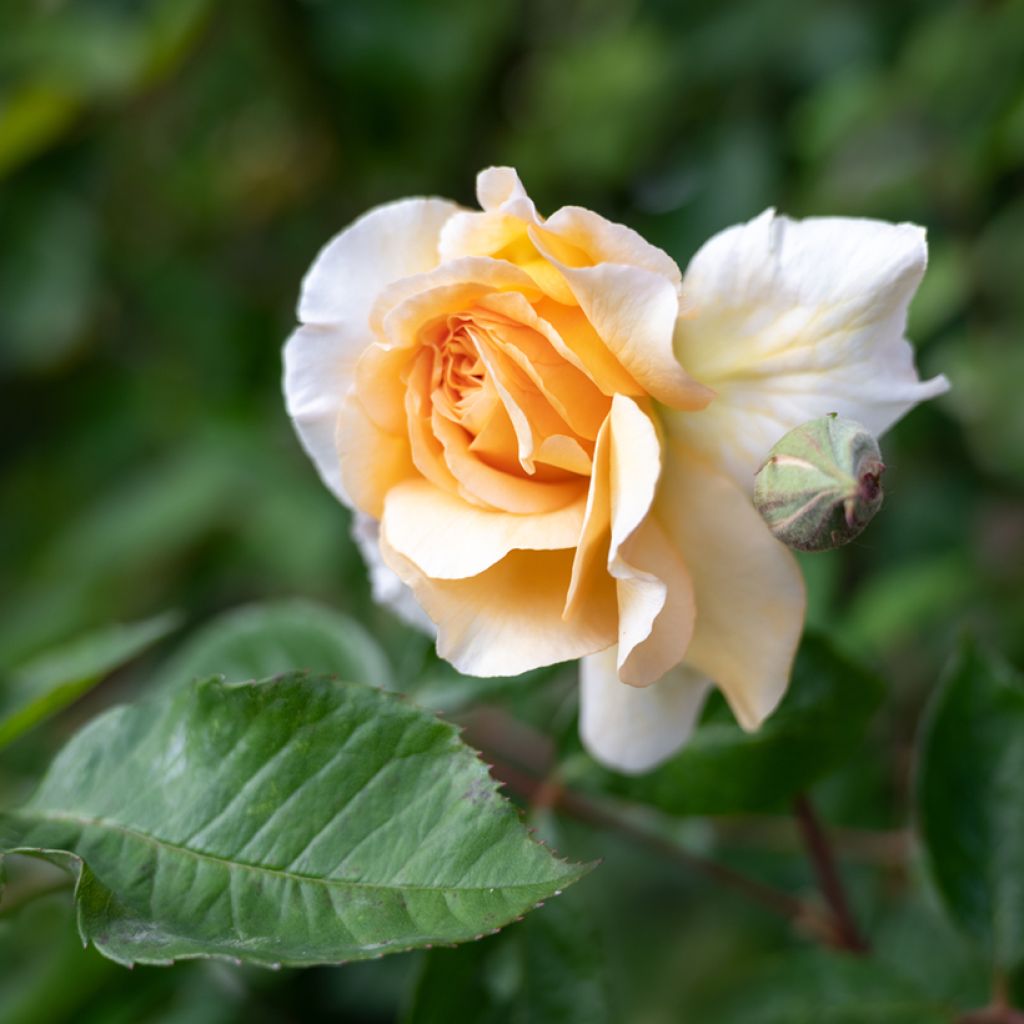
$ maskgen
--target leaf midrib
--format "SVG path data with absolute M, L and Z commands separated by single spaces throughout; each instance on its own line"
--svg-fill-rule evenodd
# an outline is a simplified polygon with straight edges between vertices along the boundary
M 375 883 L 317 877 L 281 869 L 246 863 L 185 847 L 108 818 L 88 817 L 65 811 L 43 811 L 32 807 L 10 813 L 12 817 L 16 816 L 55 822 L 69 822 L 84 828 L 95 828 L 118 832 L 153 846 L 160 847 L 184 856 L 212 862 L 230 870 L 234 869 L 275 876 L 304 883 L 340 888 L 354 888 L 392 892 L 428 892 L 451 893 L 496 892 L 500 890 L 532 889 L 570 878 L 571 873 L 555 878 L 523 883 L 501 883 L 493 885 L 467 886 L 439 886 Z

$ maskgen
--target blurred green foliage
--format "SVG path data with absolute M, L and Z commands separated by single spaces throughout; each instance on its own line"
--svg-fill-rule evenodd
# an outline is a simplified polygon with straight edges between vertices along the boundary
M 514 162 L 543 210 L 577 202 L 632 225 L 683 263 L 709 234 L 773 204 L 795 216 L 832 213 L 913 220 L 929 228 L 931 268 L 912 311 L 911 331 L 925 373 L 947 372 L 953 392 L 915 413 L 884 440 L 888 502 L 865 536 L 845 550 L 806 558 L 812 621 L 875 667 L 890 690 L 859 757 L 815 790 L 833 823 L 889 838 L 908 821 L 910 752 L 922 705 L 964 627 L 1024 662 L 1024 60 L 1024 6 L 1019 0 L 870 2 L 659 0 L 376 0 L 5 0 L 0 13 L 0 435 L 5 460 L 0 489 L 0 667 L 5 675 L 49 647 L 106 624 L 183 608 L 191 626 L 251 599 L 301 595 L 350 612 L 385 642 L 399 686 L 425 668 L 448 693 L 450 680 L 419 639 L 373 606 L 344 512 L 324 489 L 293 438 L 280 395 L 280 346 L 291 327 L 300 278 L 320 244 L 371 204 L 409 194 L 438 193 L 471 203 L 474 172 L 490 163 Z M 579 886 L 609 950 L 606 980 L 625 1021 L 744 1020 L 756 992 L 766 1020 L 857 1020 L 842 1003 L 864 990 L 855 968 L 811 956 L 783 925 L 624 841 L 570 828 L 559 847 L 576 858 L 605 857 L 602 871 Z M 126 973 L 76 948 L 64 894 L 0 917 L 0 1021 L 288 1021 L 392 1021 L 421 970 L 422 955 L 296 975 L 199 964 Z M 857 830 L 844 848 L 857 906 L 893 979 L 873 978 L 884 1020 L 948 1020 L 930 1004 L 915 1011 L 922 964 L 933 964 L 945 999 L 984 1003 L 986 973 L 916 890 L 916 863 L 888 859 Z M 22 794 L 72 727 L 112 700 L 143 688 L 154 662 L 144 658 L 0 760 L 0 797 Z M 762 876 L 798 888 L 812 881 L 794 846 L 745 827 L 701 829 L 690 836 Z M 564 729 L 570 682 L 556 672 L 557 686 L 481 689 L 523 719 Z M 780 973 L 806 997 L 771 996 Z M 495 946 L 498 989 L 517 991 Z

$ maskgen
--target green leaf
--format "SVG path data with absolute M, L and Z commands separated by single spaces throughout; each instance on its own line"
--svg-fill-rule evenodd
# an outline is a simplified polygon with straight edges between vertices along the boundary
M 160 674 L 159 683 L 169 686 L 221 674 L 229 681 L 260 679 L 297 669 L 333 674 L 349 681 L 391 686 L 391 674 L 388 661 L 374 640 L 359 623 L 337 612 L 311 602 L 300 600 L 284 600 L 276 602 L 249 606 L 227 612 L 205 627 L 180 649 Z
M 519 1018 L 526 1024 L 610 1024 L 616 1017 L 613 1011 L 602 939 L 592 918 L 591 894 L 583 887 L 544 907 L 542 911 L 529 917 L 511 937 L 520 946 L 523 972 L 522 1002 L 524 1011 Z
M 925 847 L 930 874 L 953 920 L 1005 971 L 1024 966 L 1024 678 L 1003 661 L 967 643 L 931 703 L 921 738 L 916 792 L 917 825 Z
M 510 961 L 508 948 L 498 940 L 486 939 L 481 942 L 463 945 L 457 949 L 440 949 L 431 951 L 425 958 L 412 990 L 409 1007 L 401 1019 L 403 1024 L 449 1024 L 454 1021 L 464 1024 L 508 1024 L 509 1011 L 500 982 Z M 513 976 L 511 980 L 517 987 L 518 979 Z
M 604 772 L 596 782 L 600 789 L 654 805 L 672 814 L 690 815 L 756 812 L 785 808 L 794 795 L 850 758 L 862 741 L 868 723 L 879 703 L 884 689 L 878 678 L 833 648 L 825 639 L 811 635 L 805 637 L 796 660 L 790 687 L 778 710 L 753 734 L 742 731 L 719 698 L 711 704 L 695 734 L 675 758 L 648 775 L 630 779 Z
M 299 965 L 360 959 L 429 944 L 464 941 L 505 925 L 590 870 L 560 861 L 530 837 L 478 758 L 459 740 L 455 728 L 383 691 L 319 676 L 292 675 L 238 686 L 210 680 L 167 691 L 157 699 L 111 710 L 79 733 L 56 759 L 38 791 L 23 808 L 0 816 L 0 850 L 48 856 L 77 871 L 78 924 L 82 937 L 110 958 L 126 963 L 165 963 L 179 958 L 214 956 Z
M 621 1018 L 614 1011 L 603 938 L 594 920 L 594 893 L 582 885 L 530 915 L 521 925 L 494 940 L 490 939 L 455 950 L 434 950 L 426 957 L 403 1024 L 443 1024 L 455 1020 L 465 1024 L 604 1024 Z M 550 836 L 554 822 L 546 822 L 541 834 Z
M 77 638 L 28 662 L 15 671 L 6 687 L 0 709 L 0 749 L 40 722 L 66 708 L 109 674 L 173 631 L 181 619 L 176 613 L 166 613 L 137 623 L 112 625 Z
M 731 976 L 730 988 L 700 1010 L 699 1018 L 722 1024 L 882 1024 L 953 1024 L 957 1014 L 937 1000 L 931 999 L 911 982 L 899 976 L 887 965 L 870 958 L 859 959 L 821 951 L 789 952 L 745 974 Z

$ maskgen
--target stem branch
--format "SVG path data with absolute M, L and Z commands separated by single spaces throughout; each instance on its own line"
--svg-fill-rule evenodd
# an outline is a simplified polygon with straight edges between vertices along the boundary
M 533 807 L 548 807 L 593 826 L 620 834 L 684 866 L 690 870 L 739 893 L 827 945 L 843 949 L 843 939 L 830 915 L 824 915 L 816 907 L 793 895 L 749 877 L 728 866 L 693 853 L 657 831 L 622 815 L 605 803 L 564 787 L 555 780 L 539 780 L 505 763 L 495 763 L 493 767 L 497 777 L 511 789 L 531 802 Z
M 795 817 L 821 891 L 832 913 L 841 948 L 853 953 L 864 954 L 870 951 L 867 942 L 860 932 L 852 913 L 843 883 L 827 836 L 807 795 L 799 795 L 794 802 Z

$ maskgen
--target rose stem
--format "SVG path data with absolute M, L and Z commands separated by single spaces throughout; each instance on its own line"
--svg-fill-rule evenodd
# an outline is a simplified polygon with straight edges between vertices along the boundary
M 804 793 L 794 800 L 794 814 L 821 892 L 832 912 L 840 940 L 840 948 L 852 953 L 863 954 L 869 952 L 868 943 L 861 934 L 855 921 L 828 837 L 809 798 Z
M 599 803 L 552 780 L 539 780 L 503 763 L 494 763 L 495 776 L 512 790 L 530 801 L 535 808 L 546 806 L 593 826 L 618 833 L 714 881 L 740 893 L 826 944 L 838 948 L 844 948 L 843 939 L 832 919 L 821 914 L 817 908 L 786 892 L 764 884 L 720 863 L 697 855 L 664 836 L 633 821 L 624 818 Z

